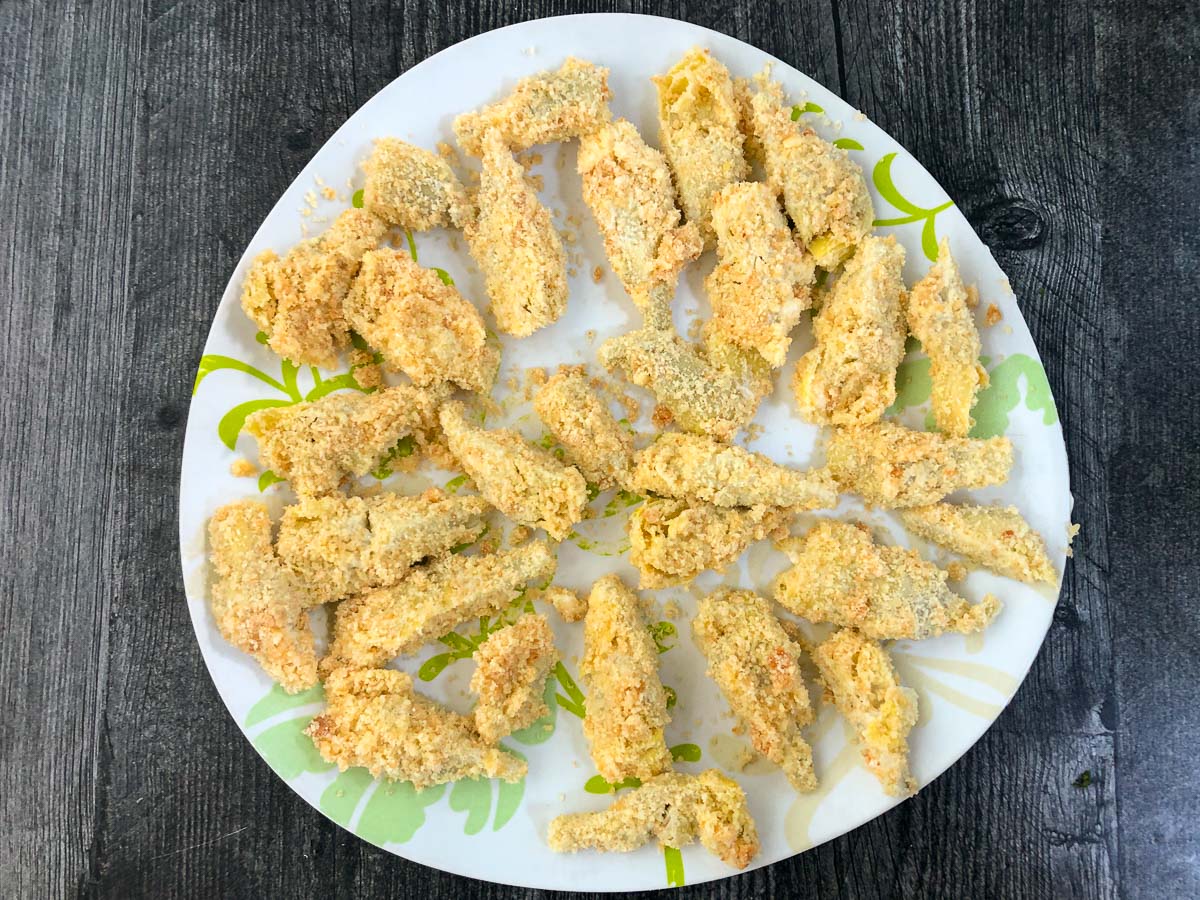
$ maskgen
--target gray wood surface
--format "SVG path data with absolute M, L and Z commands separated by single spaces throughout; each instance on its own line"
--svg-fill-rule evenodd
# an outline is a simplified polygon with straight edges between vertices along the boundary
M 785 863 L 685 893 L 690 896 L 1167 898 L 1200 896 L 1200 779 L 1194 759 L 1200 716 L 1193 694 L 1200 679 L 1200 525 L 1200 316 L 1197 312 L 1200 97 L 1196 82 L 1199 24 L 1193 3 L 1059 0 L 846 0 L 640 3 L 488 2 L 26 2 L 0 1 L 0 287 L 3 291 L 0 518 L 0 897 L 532 896 L 435 872 L 382 853 L 327 822 L 269 772 L 229 718 L 208 679 L 186 615 L 176 547 L 176 490 L 189 388 L 211 316 L 237 257 L 281 191 L 334 129 L 379 88 L 427 55 L 483 30 L 537 16 L 610 9 L 673 15 L 738 36 L 784 59 L 841 93 L 914 152 L 950 192 L 1006 268 L 1043 356 L 1067 435 L 1080 536 L 1047 644 L 1011 706 L 971 752 L 915 799 L 853 833 Z M 1071 784 L 1086 769 L 1093 785 Z

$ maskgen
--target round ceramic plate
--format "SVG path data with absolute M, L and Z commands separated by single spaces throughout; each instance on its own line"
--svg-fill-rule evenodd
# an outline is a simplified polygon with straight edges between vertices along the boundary
M 296 370 L 262 345 L 239 307 L 240 286 L 252 257 L 269 247 L 281 250 L 320 230 L 353 201 L 373 138 L 392 134 L 428 148 L 452 140 L 454 115 L 499 98 L 520 78 L 558 65 L 570 54 L 610 67 L 613 113 L 631 119 L 651 143 L 656 143 L 655 94 L 650 81 L 696 44 L 710 49 L 737 76 L 750 76 L 770 62 L 804 122 L 851 152 L 871 183 L 879 232 L 894 234 L 907 250 L 906 277 L 910 284 L 926 272 L 940 237 L 948 236 L 967 283 L 977 285 L 982 300 L 977 311 L 990 383 L 974 411 L 976 436 L 1008 435 L 1016 446 L 1016 463 L 1008 484 L 972 496 L 1016 504 L 1045 539 L 1061 574 L 1072 507 L 1062 433 L 1042 365 L 1007 279 L 953 202 L 903 148 L 835 95 L 790 66 L 730 37 L 673 20 L 627 15 L 583 15 L 527 22 L 466 40 L 413 67 L 370 100 L 336 132 L 274 206 L 235 269 L 212 324 L 189 413 L 181 479 L 180 536 L 186 598 L 201 649 L 219 693 L 248 739 L 279 776 L 326 817 L 388 852 L 450 872 L 508 884 L 557 889 L 634 890 L 701 882 L 735 873 L 695 844 L 677 851 L 650 845 L 619 858 L 592 852 L 556 856 L 546 845 L 547 825 L 556 814 L 604 808 L 623 787 L 603 783 L 591 764 L 579 721 L 586 689 L 577 677 L 583 629 L 551 615 L 564 661 L 548 684 L 549 717 L 505 741 L 528 760 L 528 777 L 519 784 L 467 780 L 416 793 L 408 784 L 377 783 L 362 769 L 339 772 L 320 759 L 302 729 L 322 706 L 321 688 L 290 697 L 217 633 L 207 602 L 206 522 L 218 506 L 241 497 L 264 497 L 276 512 L 294 499 L 287 484 L 231 475 L 236 458 L 257 459 L 253 440 L 240 430 L 247 414 L 265 406 L 290 404 L 356 385 L 351 371 Z M 763 843 L 753 867 L 773 863 L 842 834 L 895 805 L 864 768 L 840 718 L 809 684 L 819 715 L 807 732 L 814 748 L 819 790 L 798 796 L 777 769 L 750 753 L 689 636 L 697 598 L 721 583 L 765 590 L 787 559 L 762 541 L 724 573 L 707 573 L 689 587 L 654 592 L 662 680 L 676 698 L 667 735 L 680 771 L 721 767 L 743 785 Z M 895 643 L 891 650 L 903 681 L 919 693 L 921 717 L 911 736 L 911 766 L 924 786 L 960 757 L 995 719 L 1021 683 L 1044 637 L 1058 595 L 975 570 L 956 588 L 974 601 L 991 591 L 1003 599 L 1005 610 L 983 635 Z M 575 172 L 575 144 L 542 147 L 532 169 L 567 241 L 571 275 L 569 310 L 556 324 L 522 340 L 506 339 L 490 426 L 511 425 L 535 441 L 545 434 L 518 384 L 529 368 L 584 363 L 599 375 L 594 352 L 603 340 L 638 326 L 640 318 L 610 271 Z M 614 570 L 636 585 L 625 551 L 624 523 L 637 498 L 609 492 L 593 500 L 594 516 L 560 546 L 557 583 L 584 591 L 600 575 Z M 793 415 L 789 383 L 796 358 L 812 345 L 808 321 L 797 328 L 790 359 L 758 414 L 748 447 L 801 468 L 822 462 L 821 432 Z M 470 653 L 494 621 L 473 624 L 395 664 L 412 673 L 427 694 L 461 711 L 469 710 Z M 482 280 L 455 232 L 418 233 L 410 246 L 423 265 L 444 268 L 464 295 L 486 310 Z M 895 416 L 917 427 L 927 427 L 929 361 L 914 351 L 901 366 Z M 680 332 L 708 313 L 701 282 L 714 263 L 710 252 L 683 275 L 674 307 Z M 892 517 L 848 499 L 832 515 L 863 520 L 883 539 L 914 546 Z M 470 490 L 449 473 L 425 468 L 384 477 L 384 489 L 412 492 L 432 484 Z M 948 555 L 921 543 L 925 557 L 945 565 Z M 648 413 L 651 395 L 628 387 Z M 995 306 L 1000 321 L 985 325 L 985 310 Z

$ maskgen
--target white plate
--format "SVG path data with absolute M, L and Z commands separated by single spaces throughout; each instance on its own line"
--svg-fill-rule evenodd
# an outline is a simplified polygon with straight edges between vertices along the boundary
M 256 400 L 293 401 L 313 388 L 311 373 L 302 369 L 291 393 L 281 381 L 280 359 L 255 340 L 255 328 L 239 309 L 239 290 L 251 258 L 268 247 L 283 250 L 345 209 L 362 180 L 358 167 L 377 136 L 396 135 L 429 148 L 452 139 L 452 117 L 503 95 L 519 77 L 557 66 L 570 54 L 610 67 L 614 114 L 630 118 L 652 143 L 657 137 L 651 81 L 694 45 L 709 47 L 737 76 L 752 75 L 769 61 L 794 103 L 819 106 L 804 118 L 826 137 L 847 141 L 872 183 L 876 215 L 908 250 L 906 276 L 911 283 L 930 266 L 921 237 L 948 235 L 967 281 L 979 287 L 981 330 L 991 382 L 975 413 L 983 432 L 1008 434 L 1017 450 L 1010 483 L 975 496 L 1015 503 L 1044 536 L 1061 573 L 1072 501 L 1062 434 L 1039 357 L 1002 270 L 936 182 L 903 148 L 832 93 L 793 68 L 734 38 L 670 19 L 617 14 L 572 16 L 524 23 L 465 40 L 414 67 L 377 94 L 333 135 L 275 205 L 238 264 L 215 315 L 188 421 L 181 479 L 180 538 L 186 595 L 197 638 L 217 690 L 250 741 L 288 785 L 335 822 L 394 854 L 450 872 L 513 885 L 558 889 L 635 890 L 706 881 L 735 873 L 696 845 L 667 854 L 652 845 L 620 858 L 596 853 L 556 856 L 545 846 L 546 825 L 561 812 L 602 808 L 613 799 L 584 789 L 594 774 L 577 716 L 558 705 L 552 732 L 533 730 L 540 742 L 508 741 L 529 759 L 529 776 L 520 786 L 468 781 L 415 795 L 407 785 L 376 784 L 359 769 L 340 775 L 322 762 L 301 729 L 321 706 L 320 689 L 289 699 L 246 657 L 220 639 L 207 606 L 206 520 L 218 506 L 237 498 L 260 495 L 254 480 L 232 477 L 229 465 L 239 457 L 257 459 L 253 441 L 242 433 L 229 448 L 218 432 L 234 407 Z M 1006 602 L 1003 613 L 982 637 L 951 636 L 893 647 L 902 678 L 920 694 L 922 720 L 912 734 L 912 764 L 924 786 L 960 757 L 994 721 L 1022 681 L 1048 629 L 1058 591 L 1042 591 L 975 570 L 960 589 L 973 600 L 993 591 Z M 640 319 L 609 270 L 594 225 L 581 200 L 573 145 L 541 147 L 544 202 L 561 211 L 560 226 L 574 231 L 570 306 L 561 321 L 525 340 L 504 340 L 504 363 L 495 395 L 506 411 L 489 424 L 514 423 L 531 438 L 543 433 L 528 404 L 508 397 L 505 380 L 529 367 L 584 362 L 595 368 L 595 348 L 606 338 L 636 326 Z M 821 788 L 797 797 L 780 772 L 760 763 L 732 773 L 745 788 L 763 843 L 753 866 L 767 865 L 842 834 L 895 805 L 862 766 L 835 712 L 822 704 L 811 736 Z M 706 677 L 688 625 L 699 589 L 729 582 L 763 589 L 786 561 L 765 542 L 755 546 L 723 577 L 708 573 L 692 588 L 656 592 L 658 600 L 676 599 L 685 612 L 661 657 L 663 681 L 678 692 L 668 743 L 684 746 L 683 771 L 730 764 L 746 741 L 733 735 L 726 705 Z M 789 383 L 794 359 L 811 345 L 810 327 L 801 323 L 788 364 L 756 420 L 764 430 L 749 446 L 798 467 L 820 462 L 819 431 L 792 416 Z M 626 508 L 580 527 L 588 536 L 560 547 L 558 583 L 584 590 L 600 573 L 615 570 L 637 583 L 625 557 L 604 554 L 620 547 Z M 448 269 L 465 295 L 485 308 L 482 282 L 455 234 L 436 232 L 415 236 L 421 263 Z M 903 418 L 919 427 L 927 412 L 926 360 L 911 356 L 904 366 Z M 679 326 L 708 313 L 700 284 L 712 262 L 710 253 L 684 275 L 675 304 Z M 464 658 L 423 684 L 431 695 L 465 712 L 471 661 Z M 582 629 L 552 617 L 569 674 L 576 674 Z M 910 543 L 891 517 L 846 500 L 837 514 L 852 513 Z M 387 487 L 405 491 L 448 479 L 446 473 L 388 478 Z M 413 672 L 447 647 L 434 646 L 397 665 Z M 286 484 L 262 493 L 277 510 L 292 499 Z M 1004 316 L 999 324 L 983 328 L 983 310 L 993 303 Z M 229 358 L 281 383 L 275 387 L 244 368 L 227 368 Z M 928 559 L 948 560 L 937 548 L 920 545 Z M 599 285 L 591 279 L 596 265 L 607 273 Z M 332 187 L 337 198 L 324 200 L 321 185 Z M 593 505 L 603 511 L 611 498 L 603 494 Z

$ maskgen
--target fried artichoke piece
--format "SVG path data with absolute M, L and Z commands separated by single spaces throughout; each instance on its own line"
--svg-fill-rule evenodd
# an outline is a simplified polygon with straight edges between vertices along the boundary
M 947 548 L 999 574 L 1025 582 L 1057 584 L 1058 575 L 1047 553 L 1045 542 L 1014 507 L 994 507 L 964 504 L 939 503 L 926 506 L 903 509 L 898 514 L 903 524 L 911 533 Z
M 633 453 L 632 436 L 615 419 L 604 401 L 591 386 L 583 374 L 576 372 L 561 372 L 551 378 L 538 392 L 533 403 L 537 415 L 567 452 L 568 459 L 576 466 L 589 482 L 604 490 L 627 481 Z
M 537 614 L 525 614 L 512 625 L 495 632 L 480 645 L 473 655 L 476 666 L 469 688 L 478 698 L 473 714 L 476 730 L 487 743 L 495 743 L 512 733 L 528 726 L 549 711 L 543 699 L 545 684 L 550 671 L 559 660 L 553 633 L 545 617 Z
M 450 226 L 461 227 L 469 219 L 471 212 L 466 190 L 445 160 L 429 151 L 393 137 L 376 139 L 371 155 L 363 165 L 365 180 L 363 191 L 363 208 L 390 224 L 411 231 L 421 231 Z

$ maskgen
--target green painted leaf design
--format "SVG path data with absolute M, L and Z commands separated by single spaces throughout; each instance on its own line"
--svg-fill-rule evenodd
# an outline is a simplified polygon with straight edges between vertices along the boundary
M 930 399 L 932 385 L 930 371 L 930 360 L 923 356 L 918 358 L 907 358 L 897 367 L 896 382 L 897 399 L 885 412 L 890 415 L 896 415 L 907 408 L 921 405 Z
M 594 794 L 614 794 L 620 790 L 640 787 L 642 783 L 638 778 L 632 776 L 614 784 L 607 781 L 601 775 L 597 774 L 588 779 L 584 786 L 586 792 Z
M 411 456 L 415 448 L 415 441 L 411 435 L 407 435 L 398 442 L 384 457 L 379 464 L 370 474 L 381 482 L 393 474 L 392 464 L 397 460 Z
M 518 782 L 512 783 L 501 781 L 498 784 L 495 812 L 493 818 L 492 831 L 498 831 L 509 822 L 519 807 L 525 791 L 525 779 L 521 778 Z
M 285 721 L 268 729 L 253 740 L 253 744 L 275 772 L 286 781 L 306 772 L 318 773 L 328 770 L 334 766 L 322 759 L 311 739 L 304 732 L 313 716 L 306 716 Z
M 666 871 L 667 886 L 680 887 L 685 886 L 685 876 L 682 855 L 679 849 L 671 847 L 663 847 L 663 852 Z
M 431 681 L 438 677 L 451 662 L 455 661 L 454 657 L 449 653 L 441 653 L 427 659 L 418 669 L 418 678 L 423 681 Z
M 281 383 L 252 365 L 232 357 L 216 354 L 207 354 L 202 356 L 195 380 L 193 390 L 193 396 L 205 378 L 214 372 L 224 369 L 240 371 L 253 377 L 284 393 L 288 393 L 287 388 Z
M 634 507 L 643 502 L 643 497 L 635 493 L 620 488 L 606 505 L 603 514 L 604 518 L 609 518 Z
M 556 681 L 547 677 L 543 695 L 543 699 L 549 711 L 526 727 L 512 733 L 510 737 L 520 743 L 526 745 L 534 745 L 546 742 L 553 734 L 556 726 L 557 712 Z
M 970 436 L 977 438 L 987 438 L 1002 435 L 1007 431 L 1011 412 L 1021 403 L 1021 383 L 1025 386 L 1024 404 L 1027 410 L 1042 413 L 1042 423 L 1047 426 L 1058 422 L 1058 415 L 1044 368 L 1038 361 L 1027 355 L 1018 353 L 1011 355 L 990 370 L 988 386 L 980 393 L 972 413 L 975 420 Z
M 277 483 L 281 483 L 285 480 L 269 469 L 262 471 L 258 479 L 257 485 L 260 492 L 264 492 L 269 487 Z
M 874 168 L 872 174 L 872 179 L 881 196 L 894 207 L 919 218 L 926 211 L 910 202 L 895 187 L 891 173 L 892 164 L 898 154 L 894 152 L 888 154 L 881 158 Z
M 674 762 L 698 762 L 702 756 L 701 748 L 697 745 L 692 743 L 681 743 L 670 748 L 671 755 Z
M 374 780 L 366 768 L 351 768 L 340 774 L 323 792 L 319 801 L 319 808 L 324 814 L 343 827 L 347 827 L 362 797 Z
M 417 248 L 411 230 L 406 230 L 405 233 L 406 240 L 408 245 L 411 257 L 414 262 L 418 262 L 418 257 Z
M 454 280 L 446 270 L 438 267 L 433 267 L 433 270 L 445 285 L 450 286 L 454 286 L 455 284 Z
M 467 483 L 468 477 L 465 474 L 449 479 L 443 487 L 449 494 L 457 494 L 459 490 Z
M 224 415 L 218 425 L 218 434 L 223 443 L 231 450 L 235 449 L 237 438 L 244 426 L 247 418 L 253 413 L 262 409 L 292 405 L 293 401 L 287 400 L 261 399 L 246 402 L 235 406 Z
M 464 834 L 471 835 L 478 833 L 485 825 L 491 810 L 492 790 L 491 780 L 485 778 L 461 779 L 452 786 L 448 804 L 452 810 L 468 813 L 464 828 Z
M 586 706 L 585 695 L 575 682 L 563 663 L 559 661 L 553 670 L 556 681 L 567 693 L 566 698 L 561 694 L 556 694 L 556 702 L 558 706 L 581 719 L 586 716 Z
M 243 723 L 245 728 L 250 728 L 284 711 L 306 705 L 323 702 L 325 697 L 323 687 L 319 685 L 299 693 L 289 694 L 276 683 L 265 696 L 254 704 L 248 712 Z
M 353 193 L 351 203 L 354 208 L 363 208 L 364 204 L 364 189 L 358 189 Z
M 674 708 L 677 704 L 677 695 L 674 689 L 668 685 L 664 685 L 664 691 L 666 694 L 666 705 L 667 709 Z
M 931 261 L 937 261 L 937 241 L 935 221 L 937 214 L 954 205 L 950 200 L 936 207 L 927 209 L 914 204 L 902 195 L 895 185 L 891 173 L 892 164 L 897 154 L 893 152 L 882 157 L 872 170 L 872 179 L 881 196 L 890 204 L 907 215 L 901 217 L 873 220 L 873 226 L 896 226 L 923 221 L 922 236 L 922 250 Z
M 425 821 L 425 808 L 438 801 L 445 792 L 445 785 L 438 785 L 419 791 L 414 790 L 411 782 L 381 782 L 368 801 L 359 820 L 357 835 L 377 845 L 408 842 Z
M 839 138 L 834 141 L 834 146 L 847 150 L 856 150 L 861 151 L 865 149 L 863 145 L 857 140 L 850 138 Z
M 670 621 L 658 621 L 647 626 L 654 640 L 658 653 L 662 654 L 672 649 L 676 645 L 674 640 L 677 636 L 676 626 Z
M 824 107 L 810 101 L 801 106 L 797 105 L 793 106 L 791 110 L 791 121 L 798 121 L 802 114 L 810 113 L 824 113 Z

